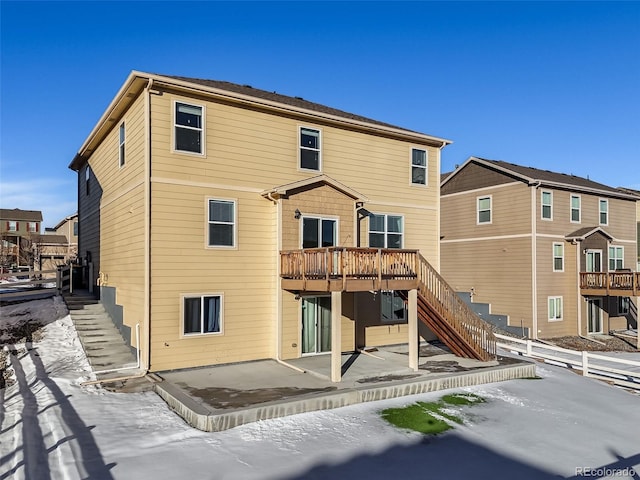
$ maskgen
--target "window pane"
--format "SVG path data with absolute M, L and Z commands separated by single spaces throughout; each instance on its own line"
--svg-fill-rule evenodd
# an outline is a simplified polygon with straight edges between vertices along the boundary
M 393 216 L 389 215 L 387 218 L 387 231 L 389 232 L 398 233 L 402 233 L 402 217 L 400 216 Z
M 193 333 L 200 333 L 201 331 L 200 322 L 201 298 L 184 298 L 184 334 Z
M 402 248 L 402 235 L 394 234 L 388 234 L 387 239 L 387 248 Z
M 301 168 L 315 170 L 319 170 L 319 152 L 314 150 L 301 149 L 300 155 L 301 163 Z
M 204 321 L 204 327 L 203 331 L 206 333 L 220 332 L 220 313 L 221 299 L 217 296 L 212 297 L 204 297 L 204 315 L 203 319 Z
M 193 152 L 197 153 L 201 153 L 201 131 L 176 127 L 176 150 Z
M 557 257 L 561 257 L 563 254 L 563 246 L 559 244 L 555 244 L 553 247 L 554 256 Z
M 187 105 L 178 103 L 176 111 L 176 124 L 201 129 L 202 108 L 200 107 Z
M 412 169 L 412 183 L 417 184 L 421 184 L 426 185 L 426 169 L 422 167 L 417 167 L 413 166 Z
M 542 192 L 542 203 L 545 205 L 550 205 L 551 203 L 551 192 Z
M 209 204 L 210 208 L 209 215 L 209 221 L 228 222 L 234 222 L 234 203 L 230 201 L 219 201 L 210 201 Z
M 319 131 L 303 128 L 302 127 L 300 131 L 301 135 L 300 142 L 300 146 L 303 147 L 317 150 L 319 147 Z
M 489 198 L 482 198 L 478 200 L 478 209 L 481 210 L 489 210 L 491 207 L 491 199 Z
M 369 216 L 369 221 L 370 227 L 369 229 L 372 233 L 373 231 L 378 232 L 384 232 L 384 223 L 385 219 L 384 215 L 377 215 L 373 214 Z
M 119 138 L 120 144 L 124 143 L 125 139 L 125 128 L 124 124 L 121 124 L 119 131 Z
M 551 319 L 555 318 L 555 303 L 554 299 L 549 299 L 548 306 L 549 310 L 549 314 L 548 318 Z
M 580 197 L 571 196 L 571 207 L 574 208 L 579 209 L 580 207 Z
M 580 210 L 572 209 L 571 214 L 571 220 L 575 222 L 579 222 L 580 220 Z
M 543 205 L 542 210 L 542 217 L 546 219 L 552 218 L 551 217 L 551 206 L 547 205 Z
M 369 238 L 369 246 L 373 248 L 384 248 L 384 234 L 380 233 L 370 233 Z
M 423 150 L 413 149 L 412 154 L 412 164 L 418 166 L 426 166 L 426 151 Z
M 479 224 L 480 223 L 487 223 L 491 221 L 491 214 L 490 210 L 485 210 L 487 211 L 480 211 L 478 217 Z
M 554 317 L 558 319 L 562 318 L 562 299 L 560 298 L 556 298 L 558 299 L 555 299 L 556 304 L 555 307 L 555 311 L 556 317 Z
M 319 248 L 319 230 L 320 226 L 319 223 L 319 219 L 315 218 L 309 218 L 303 217 L 303 248 Z
M 563 259 L 561 258 L 555 258 L 554 261 L 554 269 L 557 270 L 563 270 Z
M 215 246 L 233 246 L 233 225 L 223 224 L 209 224 L 209 231 L 210 245 Z
M 328 247 L 335 246 L 336 234 L 335 228 L 336 226 L 336 220 L 322 220 L 322 247 Z

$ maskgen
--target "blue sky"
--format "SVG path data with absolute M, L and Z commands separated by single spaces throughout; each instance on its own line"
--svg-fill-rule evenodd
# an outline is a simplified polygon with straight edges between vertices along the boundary
M 75 175 L 67 166 L 131 70 L 231 81 L 291 95 L 454 141 L 442 154 L 442 170 L 449 171 L 472 155 L 583 176 L 610 185 L 640 189 L 640 2 L 152 2 L 1 2 L 0 207 L 43 210 L 45 226 L 52 226 L 76 209 Z

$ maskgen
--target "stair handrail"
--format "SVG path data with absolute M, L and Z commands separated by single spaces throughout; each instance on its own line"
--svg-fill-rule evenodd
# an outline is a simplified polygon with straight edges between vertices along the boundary
M 422 255 L 418 253 L 418 289 L 420 293 L 449 325 L 476 350 L 480 350 L 485 353 L 484 360 L 490 360 L 496 357 L 497 350 L 496 339 L 489 325 L 478 316 L 458 295 L 455 291 L 435 269 Z

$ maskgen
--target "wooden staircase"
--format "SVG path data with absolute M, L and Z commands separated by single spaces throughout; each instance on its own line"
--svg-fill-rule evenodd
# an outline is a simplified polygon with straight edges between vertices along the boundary
M 496 358 L 496 339 L 488 323 L 483 320 L 458 296 L 454 290 L 422 256 L 418 253 L 418 318 L 432 330 L 435 335 L 455 354 L 462 357 L 476 359 L 482 361 L 489 361 Z

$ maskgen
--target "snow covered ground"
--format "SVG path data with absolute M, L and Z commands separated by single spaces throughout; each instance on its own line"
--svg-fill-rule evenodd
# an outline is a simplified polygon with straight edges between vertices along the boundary
M 446 391 L 298 415 L 246 425 L 218 433 L 204 433 L 187 426 L 153 393 L 110 393 L 98 387 L 81 387 L 80 382 L 90 378 L 90 371 L 70 318 L 55 300 L 39 300 L 38 309 L 45 318 L 44 337 L 37 343 L 25 345 L 9 357 L 15 371 L 16 383 L 0 391 L 0 479 L 204 479 L 339 479 L 349 477 L 368 479 L 453 479 L 640 478 L 640 396 L 575 374 L 562 368 L 545 365 L 537 367 L 541 380 L 517 380 L 462 389 L 486 397 L 486 404 L 456 408 L 466 423 L 437 437 L 424 437 L 416 433 L 397 430 L 381 419 L 377 413 L 386 407 L 439 399 Z M 3 307 L 0 322 L 11 321 L 12 312 Z

